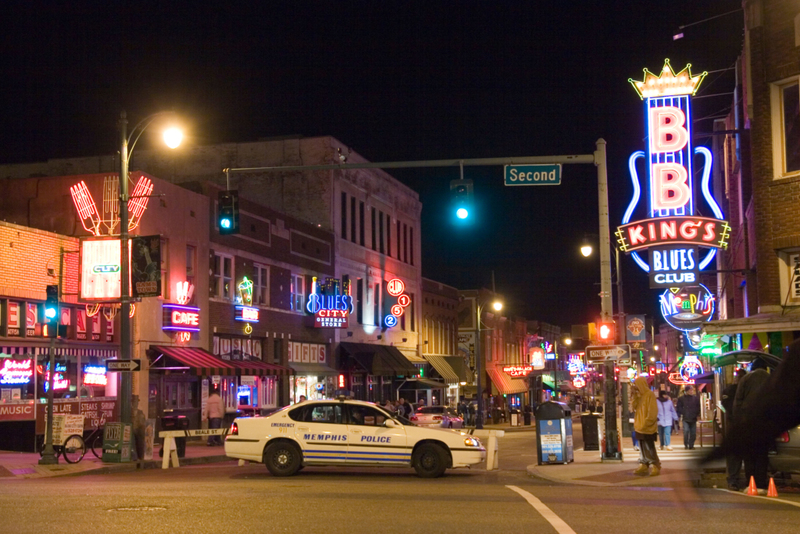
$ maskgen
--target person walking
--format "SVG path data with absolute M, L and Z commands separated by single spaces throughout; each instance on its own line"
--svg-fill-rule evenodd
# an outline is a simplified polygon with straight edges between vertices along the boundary
M 752 363 L 750 372 L 741 379 L 737 387 L 734 400 L 734 412 L 737 418 L 748 419 L 752 418 L 753 405 L 762 393 L 764 386 L 769 380 L 770 376 L 766 369 L 766 362 L 760 358 L 756 358 Z M 760 439 L 757 439 L 753 446 L 743 454 L 746 481 L 753 477 L 759 493 L 765 495 L 768 487 L 768 458 L 770 443 L 769 436 L 764 436 Z
M 224 412 L 223 402 L 218 392 L 216 385 L 207 399 L 203 416 L 203 420 L 209 420 L 209 429 L 217 429 L 221 428 Z M 208 446 L 219 446 L 224 445 L 220 435 L 209 435 L 207 443 Z
M 685 394 L 679 398 L 677 408 L 677 414 L 683 418 L 684 444 L 686 449 L 694 449 L 694 445 L 696 438 L 696 433 L 697 421 L 700 414 L 700 403 L 693 386 L 687 385 L 685 389 Z
M 472 402 L 471 402 L 470 402 L 468 406 L 469 420 L 469 426 L 475 426 L 476 404 Z
M 673 423 L 677 421 L 678 416 L 669 394 L 665 391 L 660 391 L 657 404 L 658 412 L 658 432 L 660 447 L 661 451 L 665 449 L 669 451 L 673 450 L 671 446 L 671 431 Z
M 726 437 L 730 437 L 730 430 L 734 423 L 735 414 L 734 411 L 734 402 L 738 385 L 747 373 L 746 369 L 739 369 L 735 375 L 734 382 L 726 387 L 723 391 L 721 397 L 721 404 L 726 416 Z M 743 459 L 742 455 L 735 451 L 730 451 L 726 456 L 726 468 L 728 489 L 732 491 L 739 491 L 740 488 L 739 481 Z
M 655 395 L 649 388 L 647 381 L 644 377 L 638 377 L 635 381 L 632 390 L 632 407 L 635 413 L 634 422 L 634 429 L 640 448 L 639 467 L 634 471 L 634 475 L 645 476 L 649 474 L 653 476 L 659 475 L 661 464 L 656 449 L 655 443 L 657 435 L 658 409 Z
M 463 398 L 462 398 L 459 403 L 457 407 L 457 411 L 458 415 L 462 418 L 463 424 L 465 427 L 468 422 L 468 410 L 465 402 Z

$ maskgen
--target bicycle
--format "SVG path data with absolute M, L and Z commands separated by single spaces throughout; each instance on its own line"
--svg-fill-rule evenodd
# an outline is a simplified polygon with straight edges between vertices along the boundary
M 104 426 L 99 426 L 83 439 L 95 457 L 102 460 L 103 452 L 103 446 Z
M 61 444 L 56 443 L 54 438 L 53 448 L 55 452 L 56 458 L 63 456 L 66 462 L 72 464 L 79 463 L 83 458 L 86 452 L 86 445 L 84 440 L 79 434 L 73 434 L 68 436 Z M 45 446 L 45 437 L 42 435 L 39 450 L 41 456 L 43 455 Z

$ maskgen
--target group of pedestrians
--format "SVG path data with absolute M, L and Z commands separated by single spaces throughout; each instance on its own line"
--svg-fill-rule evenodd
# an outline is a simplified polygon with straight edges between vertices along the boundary
M 393 400 L 387 399 L 382 406 L 385 409 L 391 413 L 401 416 L 408 419 L 415 413 L 414 406 L 410 403 L 406 402 L 405 398 L 401 397 L 399 400 Z

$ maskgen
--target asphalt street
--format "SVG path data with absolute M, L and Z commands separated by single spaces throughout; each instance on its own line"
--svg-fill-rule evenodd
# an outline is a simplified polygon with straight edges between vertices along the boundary
M 292 478 L 273 478 L 262 465 L 237 466 L 235 462 L 175 469 L 30 480 L 14 480 L 0 487 L 0 531 L 17 533 L 72 532 L 204 532 L 221 531 L 243 533 L 270 532 L 383 533 L 478 532 L 639 533 L 653 529 L 659 532 L 794 533 L 800 528 L 800 499 L 790 496 L 778 501 L 749 497 L 711 489 L 560 486 L 530 477 L 524 467 L 535 461 L 534 435 L 526 432 L 502 437 L 500 471 L 487 472 L 482 469 L 450 471 L 443 479 L 420 480 L 411 469 L 308 468 Z

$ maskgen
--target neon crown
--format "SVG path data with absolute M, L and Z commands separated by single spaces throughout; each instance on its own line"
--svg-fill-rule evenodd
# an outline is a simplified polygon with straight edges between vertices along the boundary
M 644 69 L 645 79 L 641 81 L 630 79 L 628 80 L 642 99 L 656 97 L 662 97 L 684 95 L 694 95 L 703 79 L 708 74 L 706 70 L 699 75 L 693 76 L 691 72 L 691 64 L 687 64 L 685 68 L 676 74 L 672 68 L 669 59 L 665 59 L 665 63 L 662 69 L 660 76 L 656 76 L 646 68 Z

